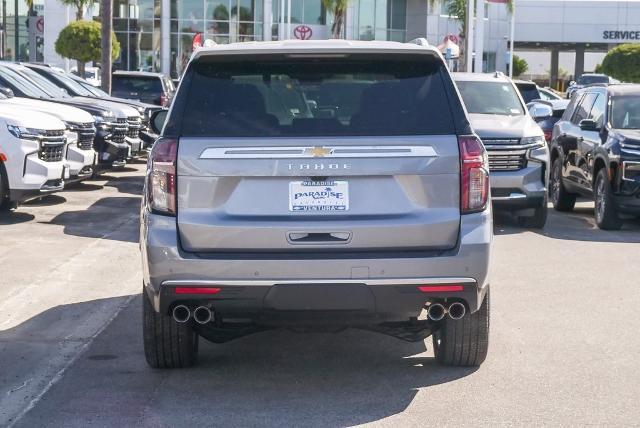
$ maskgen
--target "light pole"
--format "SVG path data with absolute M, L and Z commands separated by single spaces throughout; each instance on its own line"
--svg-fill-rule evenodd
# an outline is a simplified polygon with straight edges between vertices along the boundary
M 515 22 L 516 4 L 516 0 L 512 0 L 512 15 L 511 19 L 510 38 L 509 64 L 509 77 L 512 78 L 513 76 L 514 42 L 515 34 Z
M 13 60 L 15 61 L 19 60 L 18 56 L 19 50 L 19 25 L 18 0 L 15 0 L 14 5 L 15 5 L 14 18 L 14 31 L 15 35 L 14 52 L 14 56 Z

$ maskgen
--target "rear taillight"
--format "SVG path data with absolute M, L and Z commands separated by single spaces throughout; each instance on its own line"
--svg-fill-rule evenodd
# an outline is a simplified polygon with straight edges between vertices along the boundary
M 489 192 L 489 170 L 487 153 L 481 141 L 475 136 L 463 136 L 459 138 L 459 148 L 461 159 L 461 213 L 464 214 L 482 211 L 486 208 Z
M 178 141 L 175 139 L 160 138 L 154 145 L 149 158 L 149 166 L 147 188 L 151 208 L 154 212 L 167 215 L 176 215 L 176 165 Z
M 163 94 L 160 98 L 160 104 L 162 107 L 166 107 L 168 103 L 168 98 L 167 96 Z

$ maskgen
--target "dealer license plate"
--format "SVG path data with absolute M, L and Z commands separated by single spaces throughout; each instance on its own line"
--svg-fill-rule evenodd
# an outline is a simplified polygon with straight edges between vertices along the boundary
M 349 207 L 348 181 L 298 181 L 289 183 L 289 211 L 347 211 Z

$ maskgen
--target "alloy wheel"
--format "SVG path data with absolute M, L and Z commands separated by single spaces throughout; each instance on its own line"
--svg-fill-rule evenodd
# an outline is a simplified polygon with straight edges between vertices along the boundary
M 550 192 L 553 203 L 557 203 L 558 201 L 560 186 L 560 167 L 557 167 L 553 169 L 552 179 Z
M 605 186 L 605 182 L 601 175 L 599 176 L 596 184 L 595 193 L 595 212 L 596 218 L 599 223 L 603 219 L 606 207 Z

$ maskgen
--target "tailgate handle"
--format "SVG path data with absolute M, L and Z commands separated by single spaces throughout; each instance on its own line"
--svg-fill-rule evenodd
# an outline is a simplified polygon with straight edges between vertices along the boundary
M 305 244 L 328 243 L 348 243 L 351 237 L 351 232 L 330 232 L 326 233 L 306 232 L 290 232 L 288 235 L 289 242 L 293 244 Z

